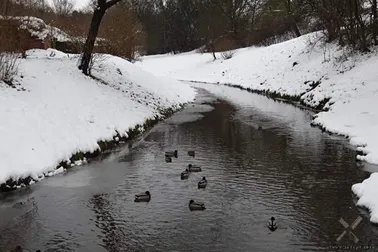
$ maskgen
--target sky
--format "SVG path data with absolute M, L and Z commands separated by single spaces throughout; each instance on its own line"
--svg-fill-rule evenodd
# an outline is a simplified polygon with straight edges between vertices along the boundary
M 82 8 L 86 6 L 88 4 L 89 0 L 73 0 L 75 3 L 75 8 Z

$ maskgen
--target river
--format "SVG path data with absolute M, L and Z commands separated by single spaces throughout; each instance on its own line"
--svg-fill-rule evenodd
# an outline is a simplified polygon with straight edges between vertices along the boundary
M 157 125 L 144 137 L 133 142 L 132 147 L 123 146 L 87 165 L 75 168 L 63 174 L 46 179 L 25 189 L 13 192 L 1 200 L 0 213 L 0 251 L 7 251 L 19 245 L 32 251 L 39 249 L 45 251 L 259 251 L 348 251 L 345 246 L 355 245 L 354 251 L 360 251 L 359 247 L 377 244 L 377 228 L 369 223 L 367 212 L 356 207 L 351 186 L 369 176 L 368 169 L 354 161 L 356 152 L 344 138 L 330 135 L 310 126 L 312 112 L 241 90 L 236 91 L 235 97 L 243 97 L 243 101 L 223 99 L 201 88 L 194 104 Z M 363 216 L 362 222 L 352 231 L 360 241 L 354 244 L 347 235 L 338 243 L 334 240 L 345 230 L 338 220 L 342 217 L 347 223 L 351 223 L 359 216 Z M 189 180 L 180 180 L 180 174 L 190 163 L 202 166 L 203 172 L 190 174 Z M 133 203 L 134 195 L 147 190 L 151 192 L 152 198 L 149 203 Z M 205 202 L 205 211 L 188 211 L 189 199 Z M 169 163 L 164 161 L 164 151 L 178 149 L 178 158 Z M 267 228 L 267 222 L 274 215 L 278 228 L 274 233 Z M 204 175 L 208 180 L 207 189 L 197 189 L 197 183 Z M 195 150 L 196 158 L 187 156 L 187 150 Z M 27 201 L 24 205 L 14 206 L 19 201 Z M 224 93 L 232 88 L 221 87 Z

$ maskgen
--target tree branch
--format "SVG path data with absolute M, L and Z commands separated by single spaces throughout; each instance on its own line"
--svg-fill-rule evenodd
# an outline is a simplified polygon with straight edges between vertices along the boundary
M 109 9 L 111 7 L 121 1 L 123 0 L 111 0 L 107 2 L 106 2 L 105 6 L 105 10 Z

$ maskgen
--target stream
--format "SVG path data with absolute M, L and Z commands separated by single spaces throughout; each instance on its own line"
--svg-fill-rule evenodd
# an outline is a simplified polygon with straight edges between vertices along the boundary
M 369 169 L 355 162 L 356 152 L 344 138 L 328 134 L 310 126 L 312 112 L 241 90 L 234 90 L 235 98 L 226 99 L 218 93 L 225 93 L 232 88 L 207 86 L 199 91 L 195 102 L 165 121 L 158 124 L 141 138 L 128 145 L 122 146 L 86 165 L 74 168 L 63 174 L 46 179 L 27 188 L 10 193 L 0 203 L 0 251 L 8 251 L 19 245 L 32 251 L 118 251 L 289 251 L 365 251 L 374 251 L 373 245 L 377 243 L 378 228 L 369 223 L 367 210 L 356 208 L 351 186 L 369 177 Z M 339 222 L 340 217 L 350 224 L 360 215 L 363 219 L 353 232 L 359 240 L 355 245 L 347 234 L 340 242 L 334 241 L 345 229 Z M 190 174 L 189 180 L 180 180 L 180 174 L 190 164 L 200 165 L 204 171 Z M 151 192 L 152 198 L 149 203 L 133 203 L 134 195 L 147 190 Z M 205 203 L 206 211 L 189 211 L 188 205 L 190 198 Z M 164 152 L 178 149 L 178 158 L 174 158 L 172 163 L 165 163 Z M 273 232 L 268 229 L 267 223 L 273 215 L 279 228 Z M 197 183 L 205 175 L 208 181 L 207 189 L 197 189 Z M 195 158 L 187 156 L 187 150 L 195 150 Z M 17 205 L 21 201 L 27 202 L 22 205 Z

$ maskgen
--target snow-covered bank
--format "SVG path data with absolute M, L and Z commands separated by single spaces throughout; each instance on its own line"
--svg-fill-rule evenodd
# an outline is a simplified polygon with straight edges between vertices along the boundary
M 378 224 L 378 202 L 377 198 L 378 190 L 378 173 L 372 173 L 370 177 L 361 183 L 356 184 L 352 186 L 352 190 L 359 198 L 357 204 L 359 206 L 368 208 L 370 212 L 370 221 Z
M 313 33 L 288 41 L 267 47 L 253 47 L 236 50 L 232 58 L 224 61 L 218 53 L 218 60 L 212 61 L 212 54 L 187 53 L 175 55 L 160 55 L 143 57 L 141 62 L 136 63 L 146 70 L 158 75 L 168 76 L 182 80 L 237 85 L 250 90 L 273 93 L 299 100 L 306 105 L 329 110 L 318 114 L 314 122 L 332 132 L 348 136 L 352 144 L 358 146 L 360 151 L 367 155 L 357 157 L 363 160 L 372 163 L 378 164 L 378 136 L 373 129 L 378 126 L 378 112 L 374 109 L 378 104 L 378 99 L 374 99 L 378 91 L 378 72 L 374 69 L 378 68 L 378 56 L 376 52 L 364 55 L 358 54 L 352 54 L 334 44 L 324 44 L 317 33 Z
M 194 100 L 195 92 L 189 85 L 165 78 L 158 78 L 122 59 L 108 55 L 104 55 L 92 71 L 93 75 L 102 80 L 101 82 L 81 74 L 77 68 L 78 55 L 69 55 L 53 50 L 35 50 L 28 52 L 29 56 L 20 62 L 20 70 L 16 88 L 11 88 L 0 82 L 0 184 L 5 182 L 9 178 L 16 180 L 22 177 L 30 176 L 37 181 L 45 175 L 54 175 L 53 171 L 61 161 L 67 160 L 78 151 L 87 152 L 93 152 L 99 148 L 98 140 L 112 140 L 115 135 L 126 136 L 126 132 L 138 125 L 142 125 L 148 119 L 160 115 L 162 111 L 168 108 L 178 108 L 180 104 Z
M 326 110 L 317 114 L 313 122 L 329 131 L 349 137 L 351 144 L 358 146 L 358 150 L 367 155 L 357 155 L 358 159 L 374 164 L 378 164 L 378 135 L 375 131 L 378 127 L 378 96 L 378 50 L 374 47 L 372 52 L 367 54 L 352 53 L 333 44 L 324 43 L 318 33 L 313 33 L 288 41 L 267 47 L 253 47 L 236 50 L 232 58 L 227 60 L 221 59 L 221 55 L 217 54 L 218 59 L 214 62 L 211 54 L 188 53 L 175 55 L 162 55 L 143 57 L 141 62 L 136 63 L 143 68 L 158 75 L 170 76 L 182 80 L 236 85 L 249 90 L 266 93 L 271 93 L 299 101 L 308 106 L 320 108 Z M 377 174 L 373 174 L 370 178 L 359 184 L 353 185 L 353 191 L 360 199 L 358 204 L 369 208 L 372 213 L 371 221 L 378 223 L 378 199 L 376 195 L 378 188 Z

